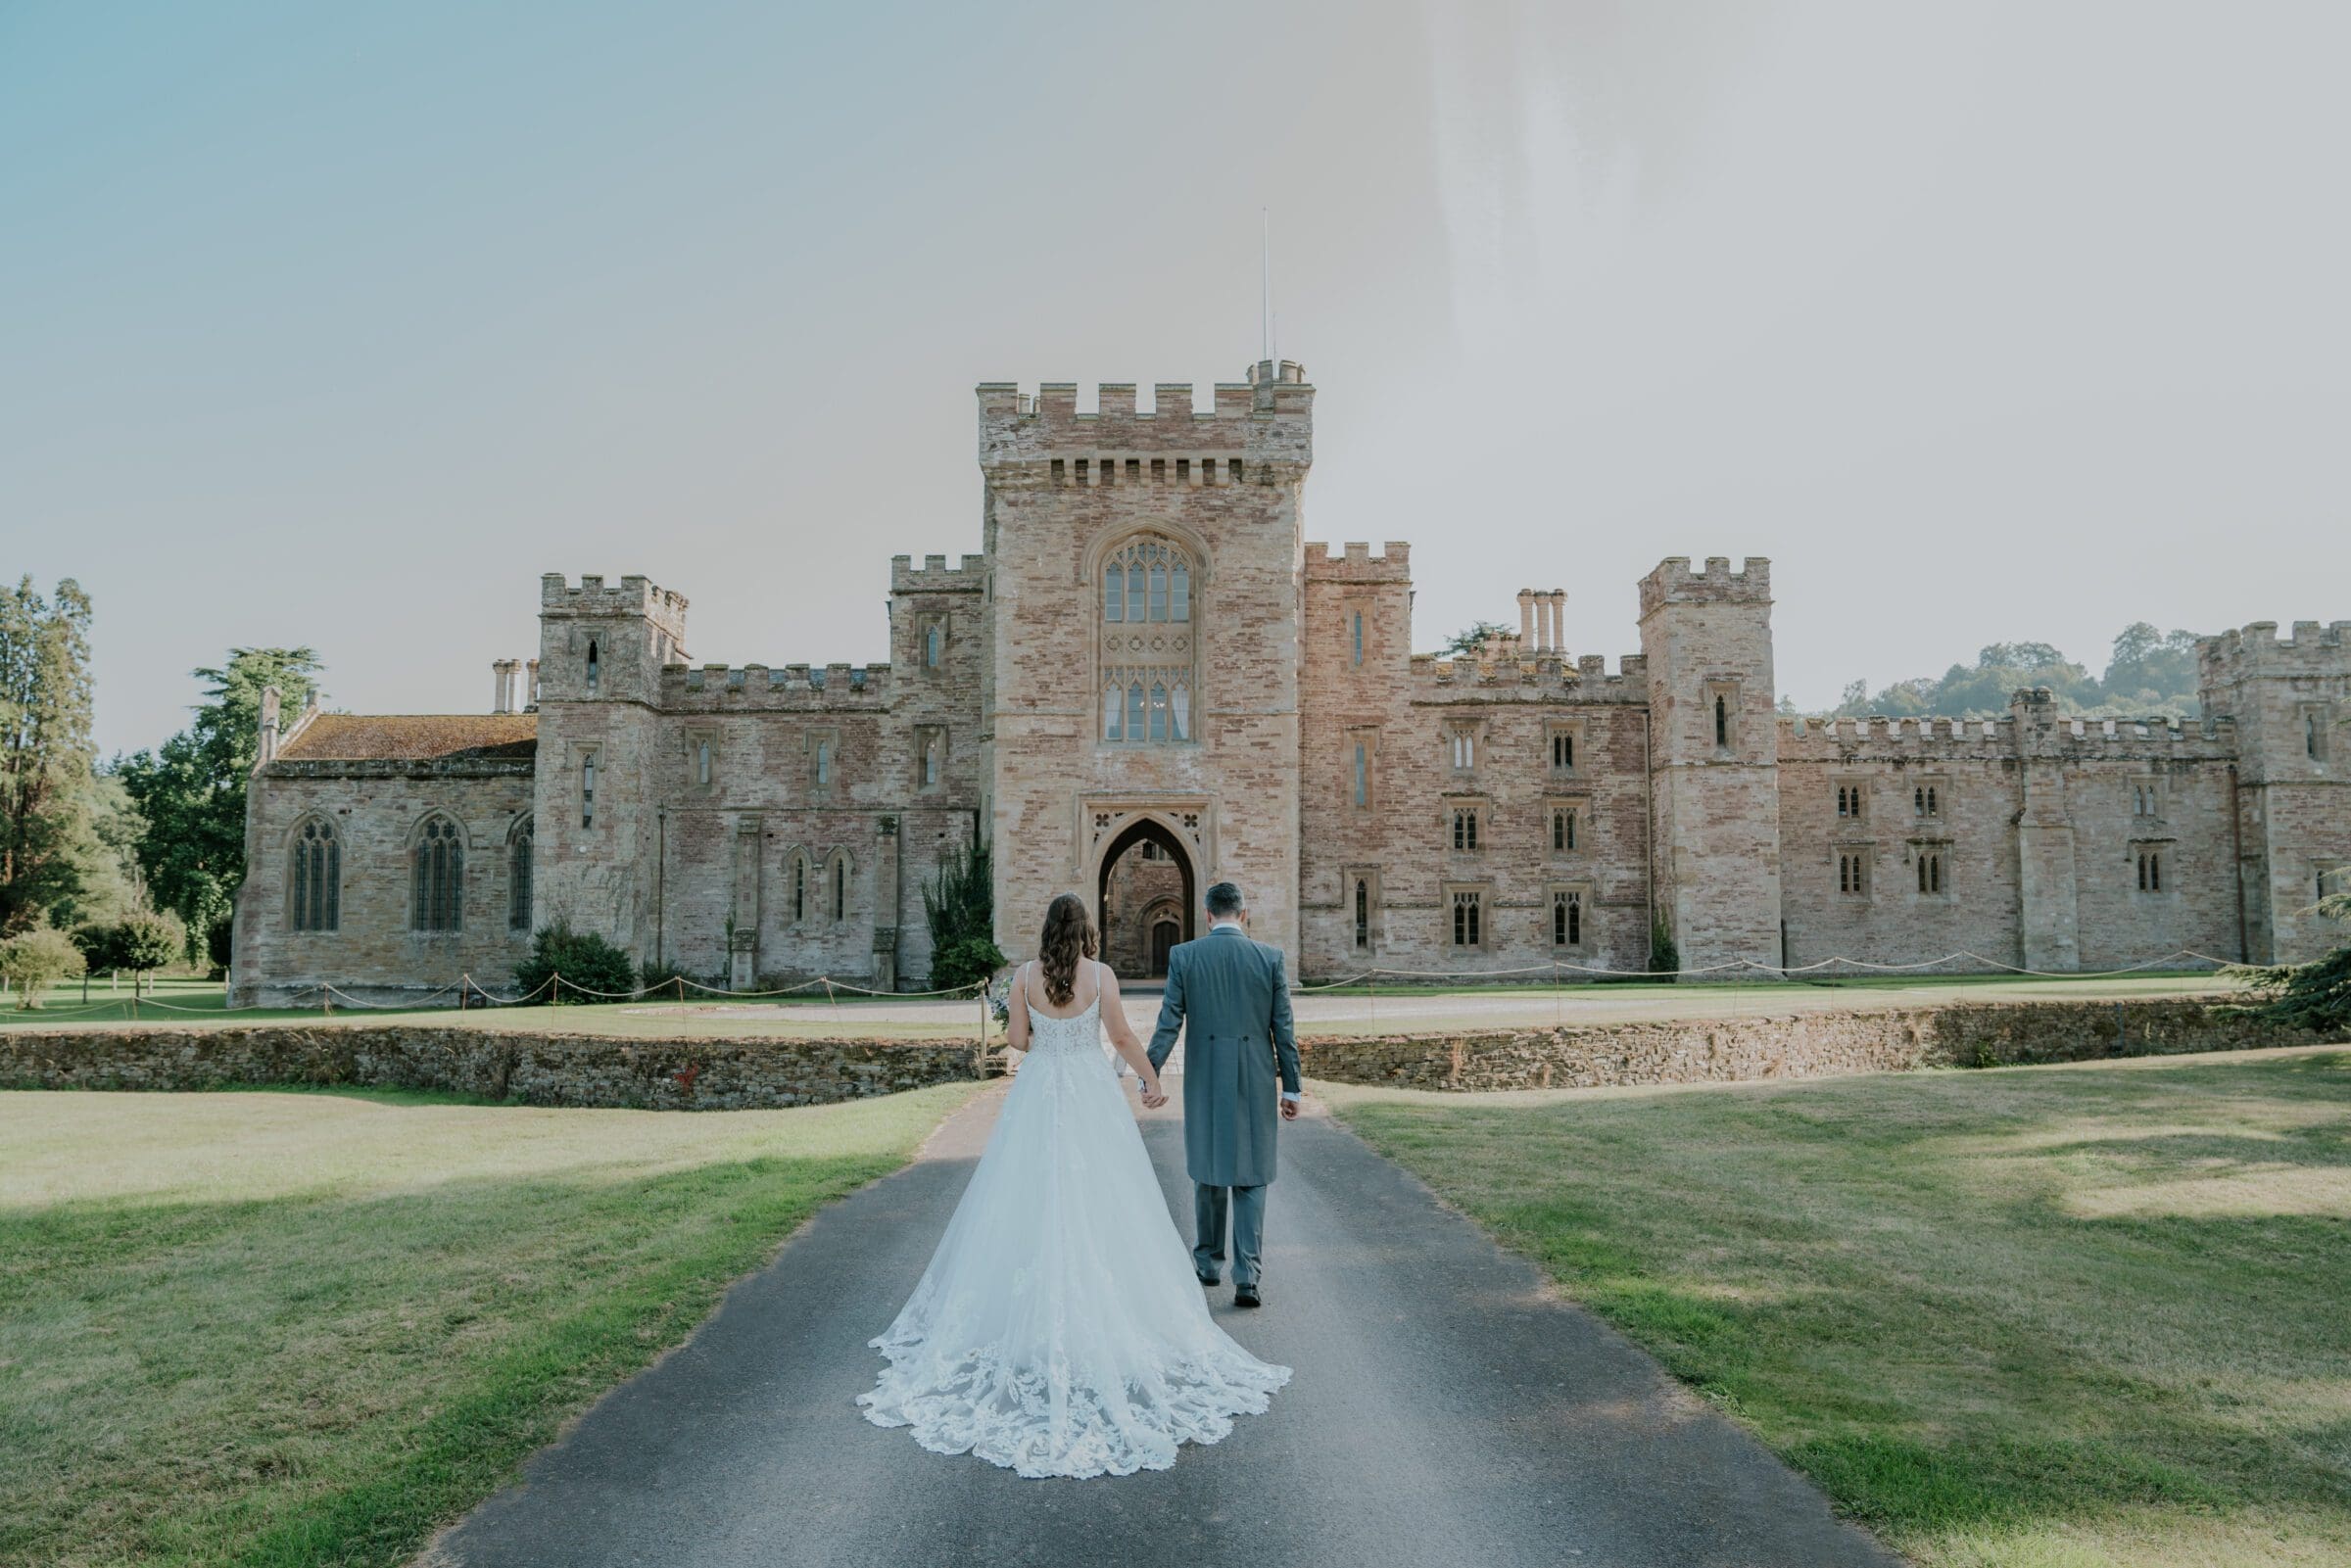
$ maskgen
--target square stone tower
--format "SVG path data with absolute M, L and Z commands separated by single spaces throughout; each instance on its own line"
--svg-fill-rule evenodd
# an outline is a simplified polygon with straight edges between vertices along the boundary
M 1734 573 L 1727 558 L 1714 557 L 1695 574 L 1687 558 L 1669 558 L 1640 582 L 1640 634 L 1650 690 L 1655 901 L 1675 939 L 1685 972 L 1744 961 L 1768 967 L 1780 965 L 1781 885 L 1779 837 L 1778 752 L 1768 559 L 1751 557 Z
M 977 388 L 991 645 L 984 731 L 998 943 L 1015 956 L 1033 952 L 1045 905 L 1061 890 L 1081 892 L 1100 914 L 1109 870 L 1128 852 L 1176 861 L 1190 916 L 1207 884 L 1228 879 L 1246 890 L 1257 935 L 1297 955 L 1301 495 L 1311 464 L 1313 389 L 1296 363 L 1261 361 L 1241 384 L 1218 384 L 1211 411 L 1195 411 L 1189 384 L 1157 384 L 1152 412 L 1139 412 L 1132 384 L 1102 385 L 1096 413 L 1080 414 L 1075 384 L 1045 383 L 1032 401 L 1007 383 Z
M 2233 717 L 2239 749 L 2236 836 L 2249 953 L 2256 962 L 2307 963 L 2340 940 L 2338 931 L 2308 912 L 2322 893 L 2351 892 L 2351 622 L 2295 622 L 2290 638 L 2280 641 L 2276 623 L 2260 622 L 2199 641 L 2200 700 L 2205 714 Z
M 634 954 L 653 954 L 652 876 L 657 786 L 654 743 L 663 666 L 684 663 L 687 599 L 639 576 L 626 576 L 613 588 L 599 576 L 584 576 L 575 587 L 557 572 L 543 577 L 534 822 L 536 849 L 532 929 L 559 916 Z

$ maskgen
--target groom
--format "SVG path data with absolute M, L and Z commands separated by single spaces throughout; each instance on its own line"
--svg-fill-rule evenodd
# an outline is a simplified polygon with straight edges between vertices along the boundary
M 1234 1306 L 1260 1307 L 1259 1270 L 1266 1186 L 1275 1177 L 1275 1071 L 1278 1059 L 1280 1118 L 1290 1120 L 1300 1112 L 1300 1070 L 1282 953 L 1248 936 L 1246 904 L 1237 885 L 1221 881 L 1207 890 L 1208 935 L 1176 946 L 1170 952 L 1163 1007 L 1147 1053 L 1155 1069 L 1164 1069 L 1181 1027 L 1187 1040 L 1183 1094 L 1188 1173 L 1195 1183 L 1195 1266 L 1202 1285 L 1219 1285 L 1218 1265 L 1223 1260 L 1227 1203 L 1232 1218 Z

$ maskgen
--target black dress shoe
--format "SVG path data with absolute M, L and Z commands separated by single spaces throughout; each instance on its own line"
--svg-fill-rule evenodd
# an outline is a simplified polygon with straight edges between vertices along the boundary
M 1236 1307 L 1255 1308 L 1261 1306 L 1262 1302 L 1256 1285 L 1236 1285 L 1233 1304 Z
M 1205 1287 L 1215 1287 L 1221 1284 L 1221 1277 L 1213 1274 L 1197 1274 L 1196 1276 L 1201 1284 Z

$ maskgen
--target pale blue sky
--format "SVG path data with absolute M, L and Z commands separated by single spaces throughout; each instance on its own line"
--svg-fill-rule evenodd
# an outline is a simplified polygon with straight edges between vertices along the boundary
M 1518 586 L 1567 588 L 1569 644 L 1613 657 L 1635 647 L 1633 581 L 1664 554 L 1774 557 L 1781 689 L 1825 703 L 1847 680 L 1935 672 L 1991 639 L 2046 638 L 2096 668 L 2119 627 L 2350 617 L 2350 237 L 2340 197 L 2351 106 L 2336 80 L 2351 24 L 2336 5 L 1449 3 L 899 6 L 44 4 L 0 0 L 0 571 L 78 576 L 98 599 L 99 737 L 108 750 L 155 743 L 195 696 L 183 672 L 237 642 L 316 644 L 337 704 L 372 711 L 485 709 L 491 658 L 530 652 L 538 573 L 645 572 L 692 598 L 695 657 L 775 663 L 882 657 L 888 555 L 976 549 L 973 382 L 1233 380 L 1257 352 L 1259 209 L 1272 208 L 1281 347 L 1320 387 L 1310 538 L 1415 541 L 1421 645 L 1479 615 L 1511 620 Z

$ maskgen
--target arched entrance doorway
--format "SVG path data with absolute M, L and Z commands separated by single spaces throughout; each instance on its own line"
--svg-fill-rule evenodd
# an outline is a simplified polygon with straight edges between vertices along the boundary
M 1177 942 L 1191 938 L 1198 896 L 1191 861 L 1176 834 L 1159 822 L 1144 817 L 1128 826 L 1107 847 L 1100 863 L 1096 909 L 1103 960 L 1125 979 L 1141 979 L 1165 975 L 1168 950 Z

